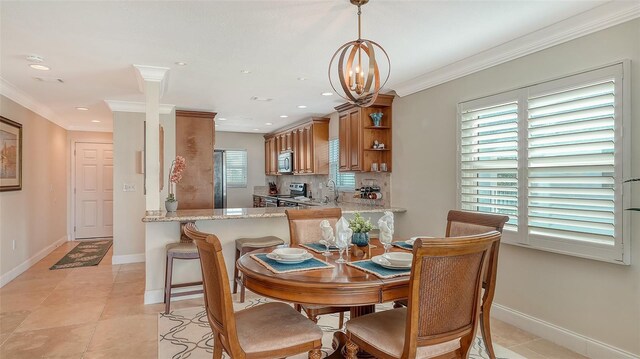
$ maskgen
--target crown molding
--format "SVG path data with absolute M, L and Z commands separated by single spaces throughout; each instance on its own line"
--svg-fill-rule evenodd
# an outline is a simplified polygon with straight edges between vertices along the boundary
M 105 127 L 85 126 L 80 126 L 72 125 L 66 130 L 70 131 L 74 131 L 93 132 L 103 132 L 112 133 L 113 131 L 112 127 Z
M 145 93 L 145 82 L 156 82 L 160 84 L 160 99 L 168 87 L 168 78 L 169 68 L 163 67 L 152 66 L 142 65 L 137 65 L 135 64 L 133 65 L 136 70 L 136 74 L 139 90 L 143 93 Z
M 392 87 L 397 94 L 402 97 L 460 78 L 491 67 L 534 53 L 559 44 L 611 27 L 640 17 L 640 3 L 633 1 L 613 1 L 577 15 L 542 29 L 456 62 L 421 75 Z
M 0 94 L 10 99 L 55 124 L 65 129 L 68 127 L 50 108 L 42 104 L 12 84 L 1 77 L 0 78 Z
M 105 100 L 105 102 L 109 107 L 112 112 L 127 112 L 142 113 L 146 113 L 146 103 L 142 102 L 135 102 L 112 100 Z M 159 104 L 159 114 L 169 114 L 175 109 L 175 105 L 169 104 Z

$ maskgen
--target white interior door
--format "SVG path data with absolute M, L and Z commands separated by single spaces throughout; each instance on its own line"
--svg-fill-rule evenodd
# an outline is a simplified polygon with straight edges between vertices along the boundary
M 92 143 L 76 143 L 75 154 L 75 239 L 109 237 L 113 236 L 113 151 L 112 144 Z

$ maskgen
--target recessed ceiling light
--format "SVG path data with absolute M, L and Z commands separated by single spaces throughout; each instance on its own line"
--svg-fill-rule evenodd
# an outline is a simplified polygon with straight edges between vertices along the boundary
M 38 64 L 30 64 L 29 66 L 34 69 L 43 71 L 47 71 L 51 69 L 50 68 L 44 65 Z
M 268 123 L 265 123 L 265 125 L 270 126 L 274 124 L 270 122 L 266 122 Z
M 304 109 L 308 107 L 305 105 L 300 105 L 298 106 L 297 107 L 297 108 L 302 109 Z
M 256 101 L 267 102 L 272 101 L 272 98 L 270 98 L 254 96 L 249 99 Z
M 259 129 L 255 128 L 254 127 L 253 131 L 259 131 Z
M 288 118 L 288 115 L 280 115 L 280 118 Z
M 304 81 L 308 79 L 305 77 L 298 77 L 297 79 L 300 81 Z
M 91 120 L 91 122 L 95 123 L 99 123 L 102 121 L 98 120 Z
M 181 66 L 185 66 L 188 64 L 185 62 L 177 61 L 179 62 L 175 62 L 176 65 Z
M 87 111 L 90 109 L 86 107 L 76 107 L 77 110 L 82 111 Z
M 228 119 L 224 118 L 219 118 L 217 120 L 221 121 L 225 121 Z
M 243 74 L 249 74 L 252 72 L 249 70 L 246 69 L 239 71 Z
M 324 92 L 320 95 L 325 96 L 331 96 L 334 94 L 331 92 Z

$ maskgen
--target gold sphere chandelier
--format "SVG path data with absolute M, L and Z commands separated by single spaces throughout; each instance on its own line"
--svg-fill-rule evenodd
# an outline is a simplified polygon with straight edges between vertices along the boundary
M 389 57 L 385 50 L 376 42 L 366 39 L 361 39 L 361 6 L 366 4 L 370 0 L 350 0 L 351 4 L 358 6 L 358 39 L 344 44 L 335 52 L 331 59 L 328 72 L 330 84 L 334 91 L 349 102 L 360 107 L 366 107 L 370 106 L 375 102 L 380 90 L 386 83 L 390 74 L 390 62 Z M 381 78 L 377 60 L 375 47 L 386 57 L 387 65 L 387 74 L 381 86 Z M 337 90 L 332 77 L 332 71 L 335 75 L 334 68 L 336 68 L 340 86 L 337 86 L 342 89 L 343 95 Z M 333 66 L 337 57 L 337 67 Z

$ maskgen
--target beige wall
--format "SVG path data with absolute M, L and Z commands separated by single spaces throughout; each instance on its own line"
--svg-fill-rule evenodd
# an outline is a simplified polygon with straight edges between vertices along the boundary
M 242 149 L 247 150 L 248 171 L 247 184 L 247 188 L 227 188 L 227 207 L 231 208 L 235 207 L 244 208 L 253 207 L 252 196 L 254 186 L 265 186 L 264 161 L 264 138 L 261 134 L 226 132 L 216 132 L 215 149 Z
M 138 172 L 139 161 L 138 154 L 144 148 L 144 127 L 145 113 L 138 113 L 113 112 L 114 172 L 114 225 L 113 229 L 114 243 L 114 256 L 137 255 L 144 253 L 144 227 L 141 220 L 145 212 L 144 181 L 144 175 Z M 125 183 L 135 185 L 135 191 L 125 193 L 122 189 Z
M 138 172 L 140 164 L 138 153 L 144 149 L 144 129 L 145 113 L 113 112 L 114 174 L 114 257 L 116 262 L 143 261 L 143 255 L 145 251 L 145 228 L 141 220 L 145 213 L 144 175 Z M 164 129 L 165 136 L 164 179 L 166 180 L 171 162 L 175 155 L 175 111 L 168 115 L 160 115 L 160 122 Z M 164 201 L 167 191 L 166 183 L 163 190 L 159 193 L 160 203 L 164 211 Z M 136 190 L 131 192 L 123 192 L 124 183 L 135 185 Z
M 0 192 L 0 275 L 11 275 L 10 271 L 22 269 L 17 267 L 50 247 L 56 242 L 67 238 L 67 202 L 68 146 L 66 130 L 3 96 L 0 96 L 0 113 L 5 117 L 23 125 L 22 191 Z M 12 249 L 12 240 L 16 240 L 16 250 Z
M 631 59 L 632 109 L 633 127 L 626 132 L 632 139 L 632 176 L 640 176 L 640 167 L 637 156 L 640 152 L 640 73 L 640 20 L 634 20 L 465 77 L 403 98 L 397 98 L 394 103 L 394 140 L 393 205 L 406 207 L 409 212 L 399 218 L 398 228 L 401 235 L 430 234 L 444 234 L 446 211 L 456 206 L 456 106 L 459 102 L 493 94 L 626 59 Z M 500 253 L 497 294 L 495 301 L 499 304 L 582 335 L 635 354 L 640 354 L 640 232 L 638 213 L 632 216 L 631 254 L 632 266 L 624 266 L 551 253 L 503 244 Z M 640 205 L 640 191 L 635 191 L 633 204 Z

